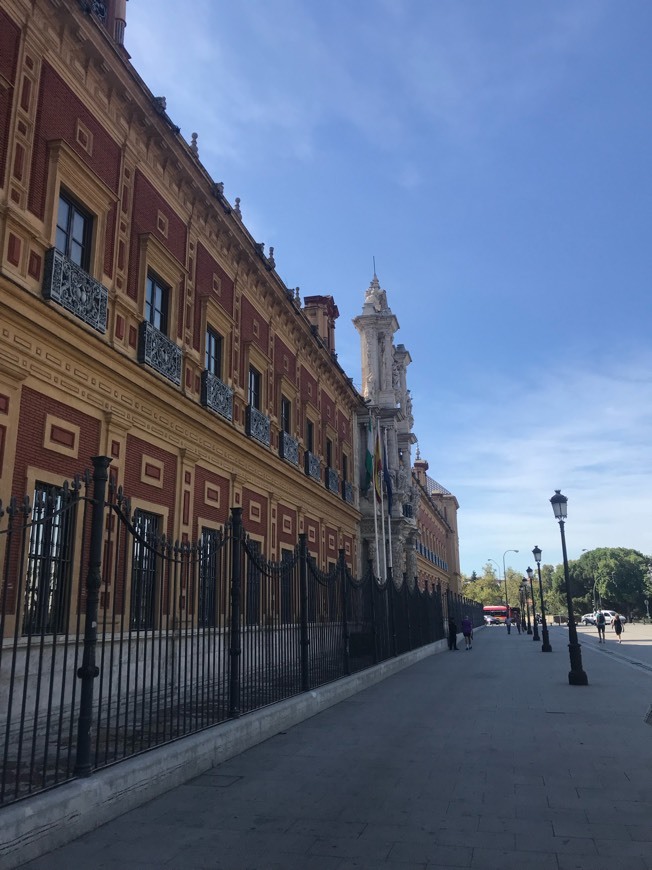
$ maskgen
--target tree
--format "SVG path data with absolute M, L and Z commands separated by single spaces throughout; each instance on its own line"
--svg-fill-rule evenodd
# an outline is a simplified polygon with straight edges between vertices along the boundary
M 484 566 L 482 575 L 478 576 L 475 571 L 472 573 L 471 578 L 465 579 L 463 583 L 463 594 L 468 597 L 473 599 L 484 605 L 498 604 L 502 603 L 501 590 L 500 584 L 496 577 L 493 567 L 488 563 Z

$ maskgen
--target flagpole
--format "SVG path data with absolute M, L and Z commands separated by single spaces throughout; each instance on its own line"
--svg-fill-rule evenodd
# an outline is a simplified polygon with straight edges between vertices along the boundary
M 385 583 L 387 580 L 387 558 L 386 547 L 385 526 L 384 505 L 383 486 L 382 475 L 379 483 L 381 507 L 381 525 L 383 545 L 383 557 L 384 579 Z M 380 423 L 378 417 L 377 424 L 377 436 L 379 448 L 380 448 Z M 382 455 L 380 461 L 382 470 Z
M 391 523 L 391 516 L 389 513 L 389 497 L 388 499 L 388 528 L 389 550 L 389 554 L 388 565 L 389 569 L 393 574 L 392 538 Z M 388 450 L 387 447 L 387 429 L 386 426 L 383 430 L 384 444 L 384 455 L 385 463 L 387 463 Z M 387 467 L 384 472 L 389 475 L 389 467 Z

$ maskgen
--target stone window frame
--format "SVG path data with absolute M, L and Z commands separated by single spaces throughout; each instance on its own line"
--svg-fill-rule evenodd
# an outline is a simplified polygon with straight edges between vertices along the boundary
M 233 322 L 219 305 L 210 298 L 206 298 L 202 303 L 201 322 L 201 344 L 200 351 L 201 369 L 205 370 L 206 350 L 206 334 L 209 327 L 222 337 L 222 366 L 220 380 L 227 386 L 232 386 L 232 359 L 231 355 L 233 327 Z
M 182 265 L 172 256 L 153 234 L 145 233 L 139 237 L 138 303 L 141 320 L 146 320 L 145 313 L 147 282 L 148 276 L 153 275 L 166 285 L 169 289 L 167 320 L 167 330 L 165 334 L 170 341 L 181 346 L 178 334 L 178 319 L 179 297 L 181 290 L 185 285 L 186 272 Z
M 44 228 L 44 236 L 49 242 L 49 247 L 56 247 L 56 235 L 59 201 L 62 190 L 79 203 L 88 213 L 92 221 L 89 246 L 88 274 L 100 283 L 104 283 L 104 259 L 109 211 L 118 203 L 118 195 L 112 191 L 90 170 L 86 164 L 68 144 L 62 140 L 53 140 L 49 143 L 48 160 L 48 183 L 46 197 Z

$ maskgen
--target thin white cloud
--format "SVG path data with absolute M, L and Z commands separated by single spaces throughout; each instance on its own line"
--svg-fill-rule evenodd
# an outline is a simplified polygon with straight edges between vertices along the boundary
M 538 372 L 535 377 L 506 383 L 488 378 L 460 402 L 452 395 L 442 400 L 446 408 L 447 430 L 441 430 L 429 419 L 425 402 L 415 404 L 422 410 L 416 426 L 422 453 L 429 460 L 432 473 L 458 496 L 460 503 L 460 531 L 463 571 L 479 570 L 487 557 L 510 546 L 523 550 L 527 562 L 534 544 L 553 550 L 551 561 L 559 561 L 559 535 L 548 500 L 557 487 L 569 498 L 568 536 L 571 553 L 599 546 L 628 546 L 652 553 L 652 354 L 627 361 L 604 361 L 599 369 L 588 370 L 577 365 Z

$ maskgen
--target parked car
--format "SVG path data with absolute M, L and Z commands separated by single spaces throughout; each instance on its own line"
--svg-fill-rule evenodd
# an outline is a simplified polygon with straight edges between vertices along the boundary
M 500 625 L 501 621 L 497 618 L 491 615 L 484 615 L 484 619 L 485 625 Z
M 617 611 L 611 610 L 602 610 L 605 617 L 606 624 L 611 625 L 613 621 L 614 616 L 616 615 Z M 619 614 L 620 618 L 622 624 L 625 624 L 627 621 L 626 617 L 622 614 Z
M 594 613 L 587 613 L 582 616 L 580 621 L 582 625 L 596 625 L 596 619 Z

